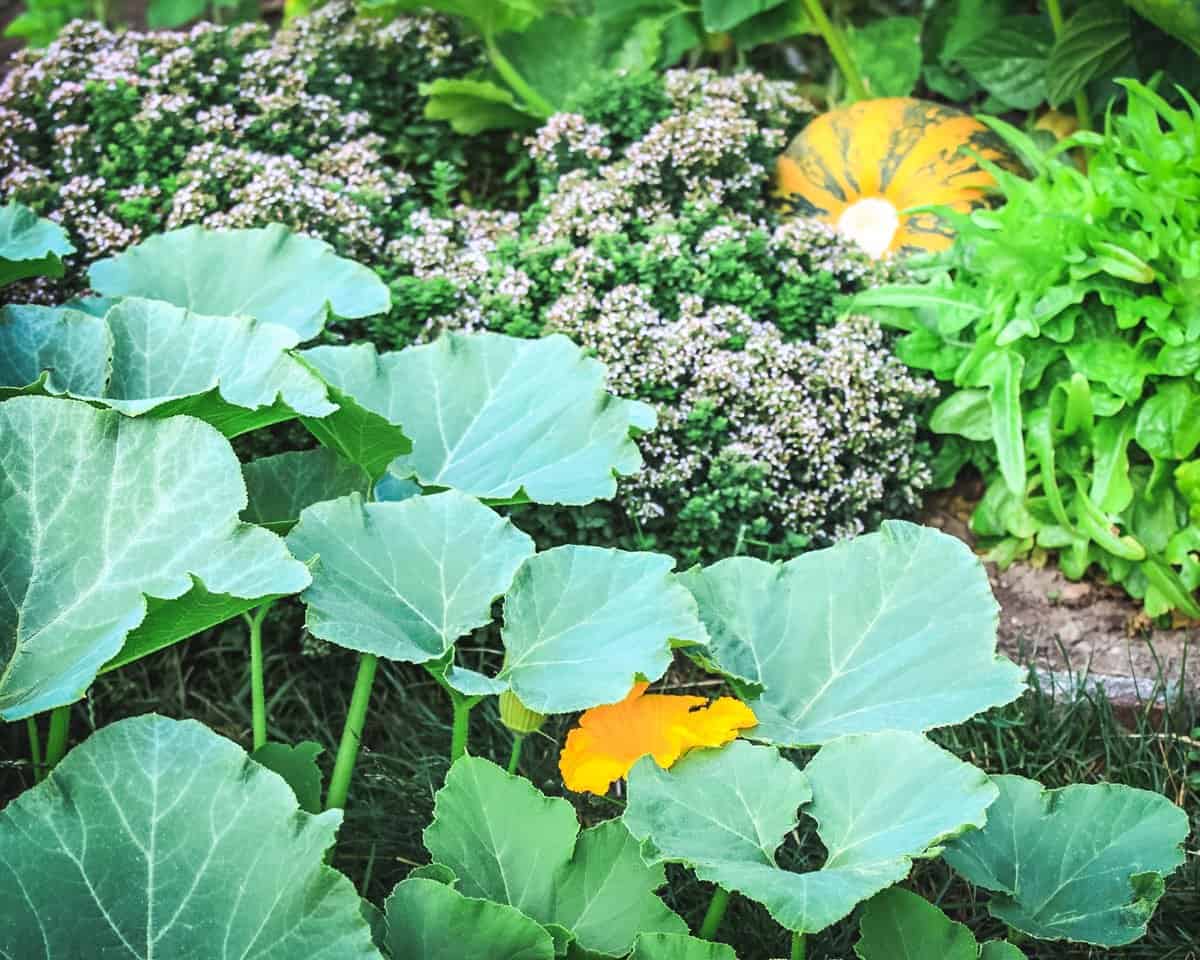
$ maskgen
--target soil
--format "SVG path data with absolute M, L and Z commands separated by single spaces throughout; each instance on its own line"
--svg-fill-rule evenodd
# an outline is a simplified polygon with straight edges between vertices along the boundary
M 1081 687 L 1103 687 L 1114 703 L 1130 707 L 1183 694 L 1200 698 L 1200 653 L 1195 649 L 1200 638 L 1200 624 L 1184 623 L 1165 628 L 1146 617 L 1139 602 L 1129 597 L 1121 588 L 1095 580 L 1071 582 L 1051 562 L 1039 566 L 1021 561 L 1002 571 L 993 563 L 985 563 L 993 589 L 1001 608 L 999 643 L 1001 651 L 1016 661 L 1037 667 L 1044 685 L 1071 694 Z M 979 551 L 967 522 L 972 506 L 972 490 L 959 488 L 930 498 L 921 521 L 958 537 Z

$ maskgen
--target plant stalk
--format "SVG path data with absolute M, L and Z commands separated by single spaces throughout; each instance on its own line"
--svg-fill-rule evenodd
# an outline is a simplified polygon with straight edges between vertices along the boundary
M 484 38 L 486 50 L 492 65 L 500 76 L 517 95 L 523 100 L 526 107 L 543 119 L 548 118 L 556 112 L 554 106 L 537 92 L 524 78 L 498 47 L 490 33 L 485 33 Z
M 805 960 L 807 954 L 806 945 L 806 937 L 803 933 L 794 932 L 792 937 L 791 954 L 791 960 Z
M 718 886 L 714 890 L 709 906 L 704 917 L 699 931 L 697 935 L 700 939 L 712 940 L 720 926 L 728 905 L 731 894 L 723 888 Z
M 40 782 L 44 777 L 44 771 L 42 765 L 42 756 L 40 735 L 36 717 L 30 716 L 27 720 L 27 729 L 29 740 L 31 761 L 34 774 L 35 783 Z
M 465 754 L 468 741 L 470 713 L 476 702 L 473 698 L 454 696 L 452 700 L 453 718 L 450 760 L 452 764 Z
M 45 752 L 44 776 L 49 774 L 66 753 L 70 718 L 70 705 L 57 707 L 51 712 Z
M 1088 130 L 1092 129 L 1092 125 L 1089 102 L 1085 91 L 1081 90 L 1074 95 L 1074 103 L 1078 122 L 1080 129 Z M 1063 31 L 1065 22 L 1062 12 L 1060 0 L 1046 0 L 1046 7 L 1056 39 L 1060 37 Z
M 267 725 L 262 640 L 262 624 L 273 603 L 267 602 L 254 610 L 252 614 L 242 615 L 249 628 L 252 713 L 253 747 L 256 751 L 267 743 Z
M 518 767 L 525 735 L 514 733 L 511 751 L 507 769 L 508 774 L 515 774 Z
M 360 749 L 362 733 L 367 715 L 372 688 L 378 665 L 377 656 L 370 654 L 363 654 L 360 659 L 358 671 L 326 799 L 325 809 L 344 808 L 348 794 L 353 772 Z
M 852 100 L 868 99 L 869 94 L 842 30 L 830 20 L 824 9 L 820 0 L 803 0 L 804 8 L 822 36 L 833 58 L 844 78 Z

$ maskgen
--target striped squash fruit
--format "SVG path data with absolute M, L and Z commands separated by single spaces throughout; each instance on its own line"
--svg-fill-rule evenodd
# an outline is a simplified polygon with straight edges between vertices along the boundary
M 823 220 L 865 248 L 873 256 L 945 249 L 952 241 L 952 230 L 945 220 L 932 212 L 906 213 L 909 208 L 940 204 L 964 213 L 981 203 L 995 179 L 979 165 L 972 152 L 995 162 L 1005 162 L 1008 156 L 1000 140 L 975 118 L 939 104 L 908 98 L 884 98 L 864 101 L 818 116 L 796 137 L 777 163 L 776 193 L 790 212 Z

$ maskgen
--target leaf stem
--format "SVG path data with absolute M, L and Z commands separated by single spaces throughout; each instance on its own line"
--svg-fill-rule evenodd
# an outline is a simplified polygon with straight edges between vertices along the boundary
M 868 98 L 869 94 L 849 47 L 844 33 L 827 15 L 820 0 L 803 0 L 804 7 L 825 41 L 830 53 L 842 74 L 845 80 L 852 100 L 860 100 Z
M 48 775 L 65 755 L 69 731 L 70 713 L 70 705 L 57 707 L 51 712 L 45 752 L 44 775 Z
M 41 781 L 44 777 L 44 771 L 42 765 L 42 758 L 40 734 L 36 717 L 30 716 L 26 722 L 30 748 L 30 754 L 35 783 Z
M 490 61 L 499 75 L 522 100 L 527 108 L 542 119 L 547 119 L 556 112 L 554 106 L 537 92 L 525 79 L 503 53 L 495 42 L 493 35 L 489 32 L 484 34 L 485 47 Z
M 1092 126 L 1089 102 L 1085 91 L 1081 89 L 1074 95 L 1074 103 L 1077 116 L 1077 121 L 1081 129 L 1090 130 Z M 1056 39 L 1060 37 L 1064 29 L 1065 22 L 1062 12 L 1060 0 L 1046 0 L 1046 7 Z
M 719 928 L 728 905 L 731 893 L 718 885 L 714 890 L 711 900 L 697 935 L 700 939 L 711 940 Z
M 791 950 L 791 960 L 805 960 L 807 954 L 806 945 L 806 938 L 803 933 L 793 932 Z
M 267 743 L 267 726 L 262 642 L 262 624 L 272 605 L 270 600 L 254 610 L 252 614 L 243 614 L 243 618 L 248 625 L 250 648 L 250 676 L 252 707 L 253 748 L 257 750 Z
M 452 700 L 453 717 L 452 726 L 452 736 L 450 754 L 450 760 L 452 764 L 465 754 L 468 742 L 470 713 L 476 702 L 473 698 L 454 696 Z
M 358 671 L 330 783 L 325 805 L 326 809 L 341 808 L 345 806 L 351 780 L 361 744 L 362 733 L 367 715 L 372 688 L 378 665 L 377 656 L 364 653 L 360 658 Z
M 515 774 L 518 767 L 525 735 L 514 733 L 513 738 L 509 761 L 507 767 L 508 774 Z

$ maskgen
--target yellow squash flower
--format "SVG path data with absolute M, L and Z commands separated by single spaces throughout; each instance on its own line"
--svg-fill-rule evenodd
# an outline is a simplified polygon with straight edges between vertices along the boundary
M 697 696 L 645 694 L 648 683 L 636 683 L 627 697 L 619 703 L 592 708 L 583 714 L 577 727 L 570 731 L 559 764 L 565 785 L 573 791 L 605 794 L 614 781 L 625 777 L 640 757 L 651 755 L 661 767 L 668 768 L 691 748 L 720 746 L 736 738 L 739 730 L 756 726 L 757 720 L 750 708 L 738 699 L 724 697 L 712 702 Z

